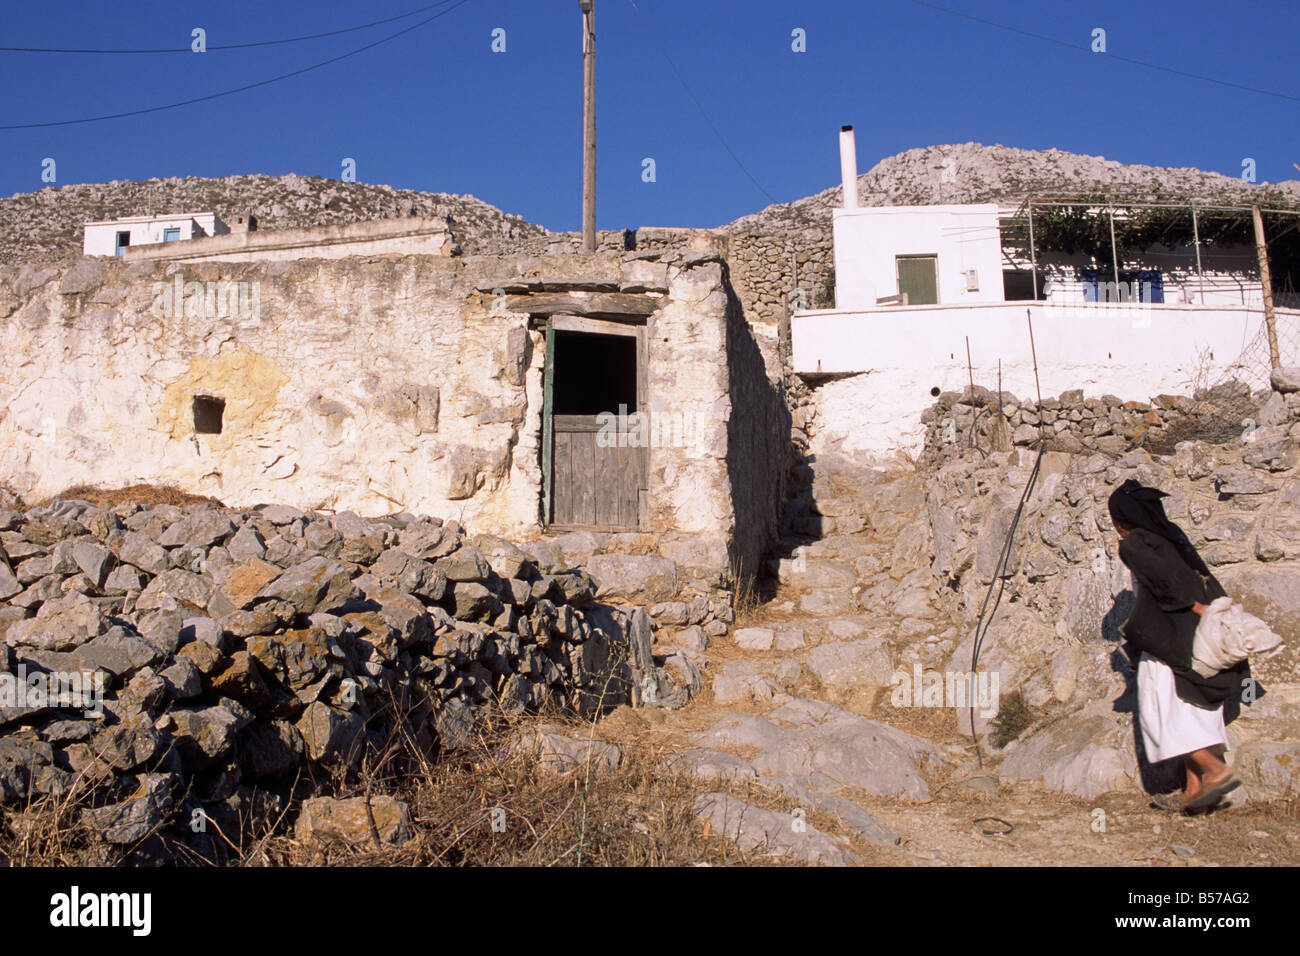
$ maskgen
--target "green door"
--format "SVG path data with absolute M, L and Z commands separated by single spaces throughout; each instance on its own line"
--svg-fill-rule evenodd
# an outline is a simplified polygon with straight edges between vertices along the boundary
M 909 305 L 937 304 L 937 256 L 897 256 L 898 289 L 900 294 L 906 294 Z

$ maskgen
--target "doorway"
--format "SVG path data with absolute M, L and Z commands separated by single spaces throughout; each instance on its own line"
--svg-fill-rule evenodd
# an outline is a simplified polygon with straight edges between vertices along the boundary
M 548 527 L 629 530 L 641 529 L 647 511 L 648 429 L 645 419 L 645 326 L 568 316 L 554 316 L 548 321 L 543 416 L 543 520 Z

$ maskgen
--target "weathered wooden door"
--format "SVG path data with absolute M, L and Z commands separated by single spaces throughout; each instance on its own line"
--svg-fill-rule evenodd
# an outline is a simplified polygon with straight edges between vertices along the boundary
M 900 295 L 906 294 L 908 305 L 938 304 L 937 256 L 906 255 L 896 257 L 898 287 Z
M 543 510 L 546 523 L 554 527 L 618 529 L 640 529 L 645 513 L 650 431 L 644 417 L 644 326 L 566 316 L 553 316 L 547 326 L 543 443 Z

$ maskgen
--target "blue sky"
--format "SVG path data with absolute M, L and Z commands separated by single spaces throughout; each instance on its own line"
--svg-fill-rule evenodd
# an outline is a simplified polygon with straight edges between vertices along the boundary
M 1254 158 L 1260 182 L 1298 178 L 1297 102 L 1122 63 L 1120 55 L 1300 98 L 1300 75 L 1292 53 L 1300 25 L 1300 5 L 1288 0 L 1233 5 L 1207 0 L 1094 0 L 935 0 L 939 5 L 1076 45 L 1079 51 L 954 16 L 908 0 L 636 0 L 641 11 L 735 153 L 771 197 L 786 202 L 836 184 L 838 126 L 855 125 L 862 172 L 884 157 L 917 146 L 967 141 L 1098 154 L 1125 162 L 1198 167 L 1240 176 L 1243 157 Z M 413 189 L 468 193 L 554 229 L 578 229 L 580 185 L 580 16 L 577 0 L 469 0 L 441 18 L 367 52 L 286 81 L 197 105 L 119 120 L 38 129 L 0 130 L 0 195 L 40 190 L 43 159 L 54 158 L 58 184 L 172 176 L 253 173 L 341 176 L 343 158 L 355 158 L 357 179 Z M 659 225 L 714 226 L 756 210 L 772 201 L 739 169 L 668 66 L 628 0 L 596 0 L 598 40 L 598 226 L 603 229 Z M 146 55 L 0 53 L 0 126 L 63 120 L 155 106 L 251 83 L 335 57 L 418 21 L 416 17 L 373 29 L 309 42 L 244 50 Z M 193 28 L 204 28 L 209 46 L 296 36 L 352 26 L 421 7 L 429 0 L 279 2 L 151 0 L 7 3 L 0 33 L 2 46 L 126 48 L 189 47 Z M 1105 29 L 1108 54 L 1088 52 L 1094 28 Z M 806 33 L 806 53 L 791 50 L 795 28 Z M 496 28 L 505 30 L 505 53 L 491 52 Z M 656 182 L 641 179 L 645 158 L 654 159 Z

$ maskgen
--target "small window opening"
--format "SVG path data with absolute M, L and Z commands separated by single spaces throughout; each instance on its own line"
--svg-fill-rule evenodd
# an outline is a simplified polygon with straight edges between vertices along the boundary
M 195 434 L 221 434 L 222 430 L 225 401 L 220 398 L 208 396 L 193 396 L 193 414 Z

